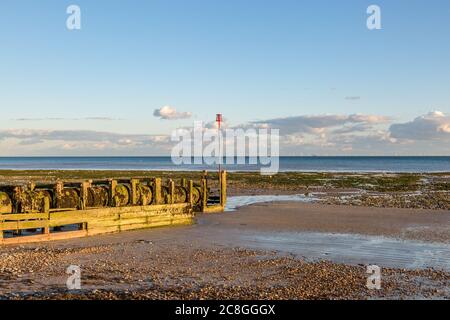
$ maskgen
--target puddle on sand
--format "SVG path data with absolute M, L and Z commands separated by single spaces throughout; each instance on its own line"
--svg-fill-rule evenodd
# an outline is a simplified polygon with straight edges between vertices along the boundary
M 323 259 L 341 263 L 360 264 L 373 264 L 385 267 L 415 269 L 433 268 L 450 272 L 450 245 L 443 243 L 431 243 L 397 239 L 375 236 L 304 232 L 295 233 L 295 232 L 270 233 L 258 232 L 253 234 L 241 234 L 235 239 L 249 247 L 290 253 L 310 259 Z
M 352 264 L 373 264 L 385 267 L 413 269 L 420 269 L 433 268 L 450 272 L 450 245 L 446 243 L 432 243 L 375 236 L 352 234 L 341 234 L 310 232 L 270 232 L 250 231 L 244 232 L 236 230 L 227 230 L 224 235 L 214 230 L 213 238 L 224 243 L 255 249 L 272 250 L 304 257 L 308 260 L 329 260 L 334 262 Z M 258 203 L 285 201 L 314 202 L 320 199 L 313 194 L 310 196 L 300 195 L 262 195 L 229 197 L 227 200 L 226 211 L 233 211 L 240 207 Z
M 235 196 L 227 198 L 227 202 L 226 206 L 225 211 L 233 211 L 240 207 L 246 206 L 258 203 L 276 202 L 280 201 L 281 202 L 287 201 L 310 202 L 317 201 L 319 198 L 308 196 L 301 194 L 295 195 L 265 195 L 243 196 Z

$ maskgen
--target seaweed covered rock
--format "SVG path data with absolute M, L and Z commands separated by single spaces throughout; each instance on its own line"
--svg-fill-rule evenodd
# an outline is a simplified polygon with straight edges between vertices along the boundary
M 0 214 L 4 214 L 11 213 L 12 211 L 12 203 L 11 199 L 7 193 L 5 192 L 0 192 Z
M 60 208 L 78 208 L 80 204 L 80 195 L 78 190 L 74 188 L 64 188 L 61 192 L 60 194 L 57 194 L 55 207 Z
M 184 203 L 188 201 L 188 192 L 186 188 L 180 186 L 176 186 L 174 192 L 174 203 Z
M 107 207 L 109 202 L 109 192 L 107 187 L 103 186 L 93 186 L 89 188 L 88 187 L 87 202 L 87 206 L 90 207 Z
M 44 190 L 35 191 L 27 190 L 22 190 L 20 188 L 16 190 L 16 196 L 18 204 L 19 204 L 17 210 L 19 213 L 32 212 L 48 212 L 50 208 L 52 200 L 52 196 L 49 190 Z
M 129 204 L 130 200 L 130 191 L 128 187 L 123 184 L 118 184 L 115 189 L 114 196 L 114 204 L 112 205 L 119 207 L 126 206 Z
M 147 206 L 145 205 L 150 205 L 153 199 L 153 194 L 151 189 L 149 186 L 141 184 L 138 184 L 136 188 L 137 198 L 137 204 Z

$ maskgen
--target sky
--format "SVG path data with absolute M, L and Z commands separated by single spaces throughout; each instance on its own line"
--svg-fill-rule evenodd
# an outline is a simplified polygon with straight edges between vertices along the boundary
M 71 155 L 170 155 L 170 133 L 177 128 L 193 126 L 194 121 L 213 122 L 216 113 L 223 113 L 227 127 L 265 127 L 281 129 L 281 155 L 450 155 L 450 2 L 446 0 L 370 0 L 315 0 L 131 0 L 127 1 L 43 0 L 0 0 L 0 156 Z M 69 16 L 65 10 L 71 5 L 78 5 L 81 11 L 81 30 L 69 30 L 65 24 Z M 367 29 L 367 8 L 375 3 L 381 9 L 381 30 Z

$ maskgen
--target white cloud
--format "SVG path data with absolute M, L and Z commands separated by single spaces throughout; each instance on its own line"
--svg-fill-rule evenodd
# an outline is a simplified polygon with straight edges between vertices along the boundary
M 389 126 L 394 120 L 389 117 L 380 115 L 360 114 L 343 115 L 339 114 L 309 115 L 272 119 L 254 122 L 246 125 L 252 127 L 259 127 L 264 126 L 279 129 L 282 137 L 280 142 L 281 148 L 281 154 L 292 155 L 419 155 L 427 154 L 449 155 L 450 127 L 449 116 L 441 112 L 433 112 L 417 118 L 410 122 L 393 124 Z
M 450 115 L 439 111 L 434 111 L 416 118 L 412 121 L 404 123 L 394 124 L 390 126 L 389 130 L 392 137 L 407 140 L 441 140 L 450 141 Z M 450 150 L 450 145 L 446 147 Z
M 282 155 L 421 155 L 425 154 L 444 155 L 450 155 L 450 115 L 436 111 L 418 117 L 408 122 L 391 124 L 392 120 L 386 116 L 360 114 L 346 115 L 331 114 L 323 115 L 306 115 L 253 122 L 232 126 L 227 120 L 223 124 L 223 128 L 269 128 L 280 129 L 280 150 Z M 125 134 L 109 132 L 85 130 L 49 130 L 15 129 L 13 130 L 0 130 L 0 155 L 163 155 L 169 155 L 173 145 L 168 134 L 157 135 L 137 134 Z M 204 132 L 216 131 L 214 122 L 205 124 Z
M 254 125 L 265 125 L 274 128 L 279 128 L 281 134 L 303 133 L 320 134 L 324 133 L 327 129 L 340 127 L 351 124 L 369 124 L 373 125 L 386 123 L 390 121 L 390 118 L 384 116 L 374 115 L 354 114 L 350 115 L 328 114 L 323 115 L 307 115 L 272 119 L 261 121 L 253 122 Z
M 356 114 L 355 114 L 351 114 L 353 115 L 349 115 L 349 122 L 354 123 L 361 123 L 378 124 L 387 123 L 391 121 L 392 119 L 388 117 L 379 115 Z
M 85 130 L 40 130 L 22 129 L 20 130 L 6 130 L 0 131 L 0 155 L 72 155 L 87 154 L 98 155 L 99 152 L 106 155 L 141 154 L 149 154 L 162 155 L 170 153 L 171 145 L 169 136 L 163 135 L 125 134 Z
M 162 119 L 167 120 L 173 120 L 186 119 L 191 118 L 192 114 L 193 113 L 187 112 L 178 112 L 176 109 L 169 106 L 163 106 L 163 107 L 159 109 L 155 109 L 153 115 Z

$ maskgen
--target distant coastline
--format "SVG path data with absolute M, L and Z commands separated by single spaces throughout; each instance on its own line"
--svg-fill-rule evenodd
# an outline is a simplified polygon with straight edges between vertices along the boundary
M 374 172 L 431 173 L 450 172 L 450 156 L 281 156 L 280 161 L 280 172 Z M 173 165 L 170 156 L 147 156 L 143 157 L 133 156 L 60 156 L 51 157 L 31 156 L 29 157 L 0 157 L 0 170 L 153 170 L 157 171 L 164 170 L 183 171 L 214 170 L 218 167 L 204 164 L 195 164 Z M 230 171 L 257 171 L 261 168 L 259 164 L 250 164 L 249 159 L 245 157 L 245 164 L 224 165 L 224 168 Z

